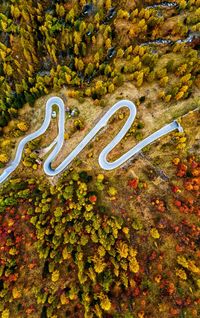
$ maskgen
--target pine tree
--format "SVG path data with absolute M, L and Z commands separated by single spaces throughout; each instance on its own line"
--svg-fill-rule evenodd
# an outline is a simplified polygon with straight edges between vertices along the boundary
M 109 93 L 113 93 L 115 89 L 115 87 L 113 83 L 111 83 L 108 87 L 108 91 Z
M 74 34 L 74 40 L 75 44 L 79 45 L 80 44 L 82 39 L 81 40 L 81 36 L 80 32 L 75 31 Z
M 92 75 L 92 74 L 94 70 L 94 65 L 91 63 L 89 63 L 85 69 L 85 75 L 90 75 L 88 76 Z
M 117 56 L 118 58 L 122 58 L 124 54 L 124 52 L 122 48 L 119 48 L 117 52 Z
M 105 45 L 107 49 L 110 49 L 112 45 L 111 40 L 110 38 L 107 38 L 105 42 Z
M 111 7 L 112 5 L 112 0 L 106 0 L 105 5 L 105 6 L 108 11 Z
M 14 18 L 17 19 L 20 17 L 21 13 L 18 7 L 16 6 L 11 5 L 11 13 Z
M 65 14 L 65 9 L 63 5 L 59 5 L 57 2 L 56 7 L 56 13 L 57 13 L 59 17 L 63 17 Z

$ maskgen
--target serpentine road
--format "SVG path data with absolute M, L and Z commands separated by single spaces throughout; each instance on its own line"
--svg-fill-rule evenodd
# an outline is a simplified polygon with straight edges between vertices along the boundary
M 113 105 L 103 116 L 95 126 L 63 161 L 57 168 L 53 169 L 51 168 L 51 164 L 62 147 L 64 143 L 65 121 L 65 106 L 63 100 L 58 97 L 51 97 L 46 104 L 46 109 L 45 118 L 41 128 L 21 140 L 18 146 L 14 160 L 11 163 L 3 172 L 0 176 L 0 183 L 4 182 L 18 166 L 22 158 L 22 154 L 25 146 L 28 142 L 42 135 L 48 129 L 51 119 L 53 105 L 57 105 L 59 109 L 58 135 L 55 141 L 55 146 L 54 148 L 44 163 L 44 172 L 49 176 L 54 176 L 62 172 L 95 136 L 102 128 L 106 126 L 108 121 L 112 115 L 122 107 L 126 107 L 130 110 L 130 114 L 126 122 L 121 130 L 107 146 L 102 151 L 99 156 L 99 165 L 106 170 L 111 170 L 117 168 L 149 144 L 172 131 L 177 129 L 180 131 L 184 131 L 180 125 L 176 120 L 158 130 L 140 142 L 126 153 L 113 162 L 108 162 L 106 158 L 111 150 L 117 145 L 128 131 L 134 121 L 137 111 L 135 105 L 130 101 L 126 100 L 122 100 Z

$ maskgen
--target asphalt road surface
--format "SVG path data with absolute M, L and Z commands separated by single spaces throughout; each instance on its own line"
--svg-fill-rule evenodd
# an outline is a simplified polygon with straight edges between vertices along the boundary
M 3 172 L 0 176 L 0 183 L 4 182 L 14 171 L 20 163 L 25 145 L 30 141 L 42 135 L 48 129 L 52 116 L 52 109 L 53 105 L 57 105 L 59 109 L 59 116 L 58 127 L 59 131 L 54 143 L 53 144 L 54 148 L 44 163 L 44 172 L 49 176 L 54 176 L 64 171 L 73 160 L 95 136 L 102 128 L 106 127 L 108 121 L 112 115 L 122 107 L 127 107 L 130 112 L 128 119 L 118 134 L 114 138 L 102 151 L 99 156 L 98 162 L 102 169 L 107 170 L 115 169 L 123 164 L 133 156 L 139 152 L 145 147 L 161 137 L 177 129 L 182 132 L 184 130 L 176 120 L 158 130 L 140 142 L 119 158 L 113 162 L 108 162 L 107 157 L 110 151 L 119 143 L 130 128 L 135 119 L 137 110 L 133 102 L 126 100 L 122 100 L 113 105 L 103 116 L 94 127 L 60 164 L 57 168 L 53 169 L 51 167 L 52 162 L 62 148 L 64 143 L 65 123 L 65 106 L 63 100 L 58 97 L 52 97 L 47 101 L 46 106 L 45 118 L 41 127 L 36 131 L 22 139 L 19 144 L 16 153 L 14 160 L 10 164 Z

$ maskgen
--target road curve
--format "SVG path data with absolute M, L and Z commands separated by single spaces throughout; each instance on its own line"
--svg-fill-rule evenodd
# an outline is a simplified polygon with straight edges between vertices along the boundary
M 19 144 L 16 153 L 14 160 L 11 163 L 3 172 L 0 176 L 0 183 L 4 182 L 18 166 L 21 160 L 24 148 L 27 143 L 43 134 L 49 126 L 51 119 L 53 105 L 57 105 L 59 109 L 58 135 L 55 141 L 55 146 L 54 148 L 44 163 L 44 172 L 49 176 L 54 176 L 62 172 L 85 147 L 102 128 L 106 126 L 108 121 L 112 115 L 122 107 L 127 107 L 130 112 L 128 119 L 120 131 L 108 145 L 102 151 L 99 156 L 99 165 L 105 170 L 111 170 L 117 168 L 137 153 L 146 146 L 161 137 L 176 129 L 183 132 L 183 129 L 177 121 L 174 121 L 155 132 L 146 138 L 131 149 L 129 151 L 113 162 L 108 162 L 107 157 L 110 151 L 119 143 L 130 128 L 135 118 L 137 110 L 133 102 L 126 100 L 122 100 L 113 105 L 103 116 L 95 126 L 63 161 L 57 168 L 53 169 L 51 168 L 51 164 L 62 147 L 64 143 L 65 121 L 65 108 L 63 100 L 58 97 L 52 97 L 46 102 L 45 118 L 41 127 L 36 131 L 22 139 Z

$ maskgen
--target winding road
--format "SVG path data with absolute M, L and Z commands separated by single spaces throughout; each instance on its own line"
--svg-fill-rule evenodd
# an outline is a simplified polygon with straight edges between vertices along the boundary
M 43 134 L 49 126 L 51 119 L 53 105 L 57 105 L 59 109 L 58 135 L 52 145 L 54 148 L 44 163 L 44 172 L 49 176 L 54 176 L 62 172 L 85 147 L 94 137 L 100 130 L 106 126 L 111 116 L 122 107 L 127 107 L 130 112 L 128 119 L 120 131 L 108 145 L 103 150 L 100 154 L 98 162 L 102 169 L 107 170 L 111 170 L 120 166 L 145 147 L 159 138 L 177 129 L 182 132 L 184 130 L 176 120 L 158 130 L 140 142 L 119 158 L 113 162 L 108 162 L 107 157 L 110 151 L 119 143 L 130 128 L 135 119 L 137 111 L 135 105 L 130 101 L 126 100 L 122 100 L 113 105 L 103 116 L 95 126 L 63 161 L 57 168 L 53 169 L 51 168 L 51 164 L 63 146 L 64 142 L 65 122 L 65 106 L 63 100 L 58 97 L 51 97 L 46 104 L 46 110 L 44 122 L 39 129 L 21 140 L 18 146 L 14 160 L 11 163 L 3 172 L 0 176 L 0 183 L 4 182 L 14 171 L 21 161 L 24 148 L 27 143 Z

